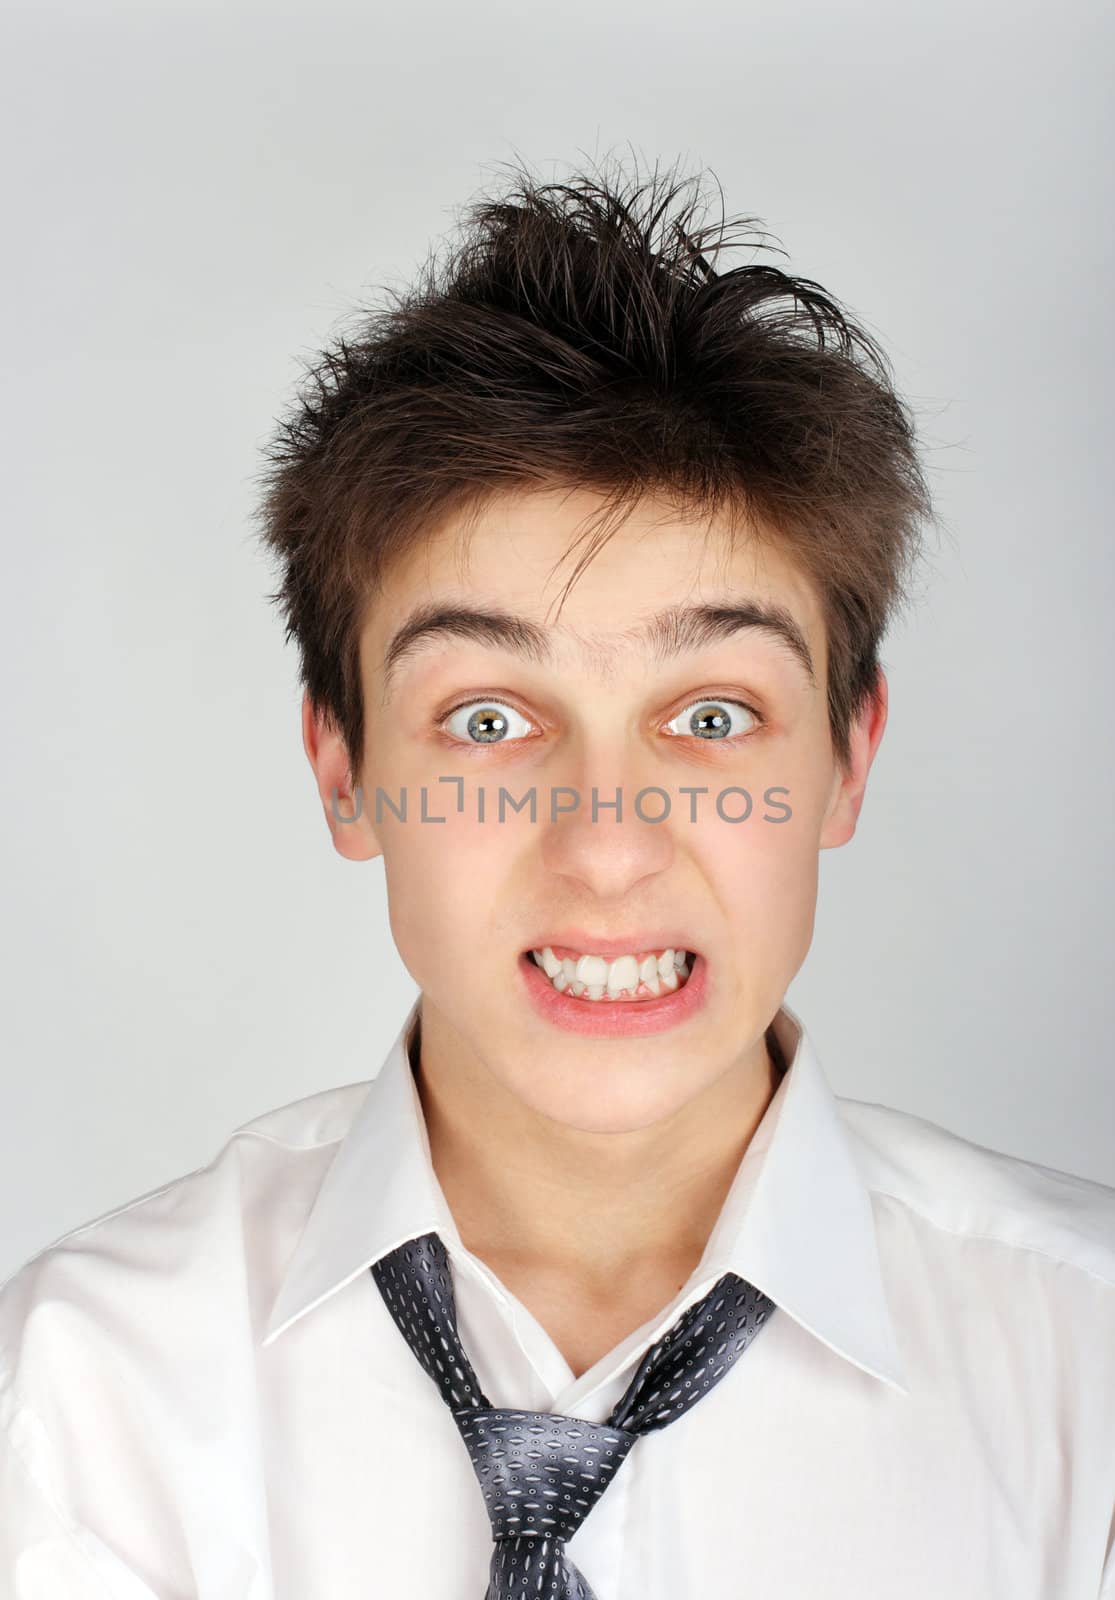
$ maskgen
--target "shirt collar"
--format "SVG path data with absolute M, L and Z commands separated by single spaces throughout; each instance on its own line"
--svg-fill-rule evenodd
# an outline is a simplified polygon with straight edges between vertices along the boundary
M 738 1168 L 696 1271 L 711 1281 L 729 1269 L 768 1295 L 785 1313 L 838 1354 L 903 1393 L 907 1393 L 883 1282 L 870 1195 L 857 1166 L 849 1135 L 810 1038 L 798 1015 L 784 1003 L 771 1025 L 787 1067 Z M 262 1337 L 263 1346 L 398 1245 L 425 1232 L 437 1231 L 448 1249 L 465 1248 L 432 1165 L 426 1127 L 407 1049 L 420 1007 L 421 995 L 414 1001 L 330 1165 L 287 1268 Z

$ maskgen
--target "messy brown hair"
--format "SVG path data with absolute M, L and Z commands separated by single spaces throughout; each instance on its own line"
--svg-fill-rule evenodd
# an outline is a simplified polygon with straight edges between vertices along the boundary
M 661 496 L 687 517 L 724 517 L 778 543 L 812 584 L 822 606 L 828 651 L 828 712 L 834 752 L 847 765 L 851 725 L 875 690 L 880 642 L 895 610 L 910 597 L 906 584 L 932 508 L 910 409 L 894 390 L 889 362 L 877 344 L 820 285 L 760 261 L 717 271 L 709 261 L 740 233 L 767 238 L 751 217 L 692 226 L 702 193 L 678 203 L 695 178 L 586 175 L 543 184 L 519 164 L 502 193 L 489 193 L 466 208 L 465 227 L 443 263 L 431 252 L 414 286 L 385 305 L 360 308 L 358 325 L 305 365 L 308 379 L 267 445 L 257 519 L 266 549 L 280 560 L 281 584 L 273 595 L 299 648 L 301 685 L 343 738 L 353 778 L 359 780 L 365 736 L 358 638 L 385 571 L 451 516 L 474 518 L 503 490 L 591 488 L 604 499 L 586 531 L 594 535 L 561 596 L 642 495 Z

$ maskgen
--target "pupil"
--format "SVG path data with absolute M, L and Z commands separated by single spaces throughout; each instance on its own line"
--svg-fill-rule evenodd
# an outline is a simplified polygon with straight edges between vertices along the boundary
M 721 732 L 726 733 L 730 727 L 730 719 L 722 708 L 718 708 L 710 713 L 696 713 L 691 716 L 690 725 L 692 732 L 702 738 L 716 737 Z M 701 725 L 710 722 L 714 725 L 710 728 Z
M 506 720 L 498 710 L 487 709 L 473 712 L 468 721 L 469 734 L 477 737 L 483 742 L 494 742 L 500 738 L 506 729 Z

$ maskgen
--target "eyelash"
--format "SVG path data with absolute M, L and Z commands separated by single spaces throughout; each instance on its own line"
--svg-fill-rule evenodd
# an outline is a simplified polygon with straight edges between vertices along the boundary
M 690 708 L 705 704 L 722 704 L 741 707 L 755 720 L 756 726 L 745 733 L 717 740 L 698 740 L 697 735 L 672 734 L 667 737 L 674 739 L 690 739 L 703 744 L 717 744 L 737 749 L 760 733 L 767 726 L 767 719 L 753 706 L 735 696 L 721 696 L 713 694 L 696 697 L 685 704 L 668 721 L 674 721 Z M 436 722 L 435 727 L 455 749 L 462 749 L 470 753 L 496 748 L 501 744 L 527 742 L 523 739 L 496 741 L 490 745 L 478 744 L 458 738 L 445 732 L 445 726 L 456 713 L 469 706 L 489 704 L 500 705 L 513 705 L 501 695 L 486 696 L 482 693 L 472 695 L 448 709 Z M 525 720 L 530 720 L 520 711 Z

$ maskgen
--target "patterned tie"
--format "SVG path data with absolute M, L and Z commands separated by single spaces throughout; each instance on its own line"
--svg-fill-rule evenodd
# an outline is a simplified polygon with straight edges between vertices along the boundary
M 736 1274 L 728 1272 L 648 1350 L 606 1424 L 558 1414 L 492 1407 L 480 1386 L 458 1336 L 452 1281 L 445 1247 L 435 1231 L 398 1246 L 369 1268 L 393 1319 L 451 1410 L 483 1490 L 495 1542 L 485 1600 L 596 1600 L 593 1591 L 563 1548 L 601 1496 L 639 1435 L 668 1425 L 703 1397 L 725 1375 L 765 1322 L 775 1303 Z

